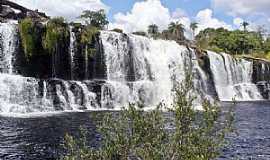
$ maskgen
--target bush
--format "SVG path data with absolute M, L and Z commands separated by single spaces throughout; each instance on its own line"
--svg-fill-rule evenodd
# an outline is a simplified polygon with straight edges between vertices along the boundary
M 125 160 L 129 159 L 140 160 L 206 160 L 217 158 L 220 154 L 220 149 L 225 145 L 225 135 L 232 130 L 233 115 L 231 110 L 223 117 L 219 106 L 213 105 L 206 100 L 203 104 L 203 112 L 196 111 L 192 106 L 195 97 L 191 95 L 192 90 L 191 79 L 188 78 L 185 82 L 180 84 L 175 90 L 176 97 L 173 105 L 169 110 L 161 104 L 156 109 L 147 112 L 135 105 L 131 105 L 127 108 L 120 111 L 117 115 L 109 114 L 105 117 L 99 127 L 99 133 L 103 136 L 102 147 L 89 149 L 69 136 L 66 136 L 66 146 L 69 152 L 63 159 L 68 160 L 74 159 L 101 160 Z M 163 115 L 168 114 L 171 119 L 166 119 Z M 167 110 L 166 114 L 161 110 Z
M 99 29 L 95 27 L 91 26 L 88 26 L 82 29 L 81 38 L 81 43 L 84 44 L 91 44 L 94 37 L 98 32 L 99 34 Z
M 112 31 L 119 33 L 123 33 L 123 30 L 118 28 L 113 28 L 115 29 L 111 30 Z
M 19 29 L 20 35 L 22 42 L 22 44 L 26 58 L 29 60 L 30 57 L 37 51 L 36 46 L 37 46 L 36 43 L 38 42 L 38 38 L 39 38 L 37 29 L 36 22 L 35 22 L 30 18 L 26 18 L 21 21 L 20 21 L 19 25 Z
M 133 32 L 132 34 L 141 36 L 145 36 L 146 38 L 147 34 L 147 33 L 143 31 L 136 31 L 138 32 Z
M 86 27 L 82 29 L 80 42 L 85 46 L 85 50 L 87 51 L 88 56 L 92 57 L 96 51 L 96 49 L 92 47 L 91 46 L 92 43 L 95 36 L 99 33 L 99 29 L 96 27 L 94 27 L 90 25 L 86 26 Z
M 43 44 L 44 48 L 48 50 L 50 54 L 53 54 L 56 50 L 58 44 L 62 42 L 66 39 L 68 38 L 69 34 L 68 25 L 65 23 L 64 18 L 60 17 L 50 19 L 46 26 L 46 33 L 43 39 Z

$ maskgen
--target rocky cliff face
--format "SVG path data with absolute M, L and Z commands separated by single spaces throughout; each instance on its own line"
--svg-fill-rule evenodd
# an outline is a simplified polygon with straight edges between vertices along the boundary
M 1 0 L 0 3 L 0 22 L 3 22 L 7 20 L 7 19 L 18 20 L 28 17 L 30 17 L 44 21 L 45 20 L 49 18 L 50 17 L 47 17 L 45 13 L 38 12 L 38 10 L 34 11 L 31 10 L 17 4 L 13 2 L 6 0 Z
M 253 68 L 253 74 L 252 78 L 254 83 L 257 84 L 258 87 L 262 95 L 265 99 L 269 99 L 270 95 L 270 62 L 262 60 L 254 59 L 253 60 L 254 63 Z

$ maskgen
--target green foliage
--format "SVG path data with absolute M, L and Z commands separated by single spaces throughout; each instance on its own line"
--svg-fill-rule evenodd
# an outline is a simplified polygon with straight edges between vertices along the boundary
M 156 39 L 159 35 L 160 34 L 159 31 L 158 26 L 154 24 L 150 25 L 148 27 L 148 33 L 152 38 Z
M 98 28 L 88 25 L 89 26 L 87 26 L 82 29 L 80 41 L 85 47 L 86 52 L 89 57 L 93 56 L 96 51 L 96 49 L 95 48 L 91 48 L 91 46 L 93 39 L 99 32 Z
M 185 29 L 184 30 L 184 25 L 178 22 L 174 23 L 176 22 L 171 22 L 168 27 L 168 30 L 171 35 L 172 39 L 175 40 L 179 40 L 181 41 L 185 39 L 184 37 L 184 33 Z
M 123 33 L 123 30 L 118 28 L 114 28 L 112 31 L 119 33 Z
M 247 32 L 247 26 L 249 26 L 249 23 L 245 21 L 244 22 L 240 24 L 243 26 L 245 32 L 246 30 Z
M 93 11 L 87 10 L 83 11 L 82 15 L 79 17 L 84 18 L 86 19 L 86 21 L 85 21 L 87 25 L 91 25 L 97 28 L 102 29 L 106 26 L 109 22 L 106 17 L 105 11 L 103 9 L 98 11 Z
M 91 44 L 94 37 L 99 31 L 98 28 L 91 26 L 86 26 L 86 27 L 82 29 L 81 36 L 81 40 L 79 41 L 83 44 Z
M 221 111 L 219 106 L 210 104 L 207 100 L 203 104 L 203 112 L 195 111 L 192 105 L 195 97 L 191 95 L 192 90 L 193 90 L 191 78 L 187 78 L 183 83 L 179 83 L 178 87 L 175 90 L 176 97 L 173 106 L 169 109 L 160 104 L 156 109 L 145 112 L 141 108 L 134 105 L 131 105 L 127 108 L 120 111 L 117 115 L 110 113 L 104 118 L 99 127 L 99 131 L 103 137 L 102 147 L 96 149 L 92 148 L 83 150 L 84 146 L 80 147 L 80 140 L 77 144 L 74 139 L 69 136 L 66 138 L 67 146 L 72 151 L 62 158 L 68 160 L 74 159 L 91 160 L 126 160 L 130 159 L 139 160 L 177 160 L 181 159 L 186 160 L 208 160 L 217 158 L 219 156 L 221 147 L 223 147 L 225 143 L 225 138 L 226 133 L 230 132 L 232 128 L 233 117 L 231 108 L 224 116 L 221 116 Z M 170 118 L 166 119 L 164 114 L 168 114 Z M 169 112 L 164 113 L 163 110 L 167 110 Z M 168 128 L 169 125 L 171 129 Z
M 270 52 L 264 53 L 260 53 L 254 52 L 256 53 L 252 53 L 251 56 L 250 54 L 251 58 L 255 58 L 264 59 L 270 61 Z
M 209 28 L 200 32 L 196 37 L 196 41 L 198 46 L 203 49 L 209 49 L 209 50 L 213 49 L 217 51 L 229 53 L 234 54 L 248 54 L 259 51 L 263 51 L 264 49 L 263 45 L 264 41 L 262 37 L 259 33 L 255 32 L 240 31 L 240 30 L 229 31 L 223 28 L 213 29 Z
M 193 40 L 195 37 L 195 32 L 198 27 L 198 23 L 196 22 L 192 22 L 190 25 L 190 28 L 192 31 Z
M 196 22 L 192 22 L 190 25 L 190 29 L 194 32 L 198 27 L 198 23 Z
M 58 17 L 49 20 L 46 26 L 46 33 L 44 37 L 43 38 L 43 44 L 44 48 L 48 50 L 50 54 L 56 53 L 55 52 L 58 44 L 62 42 L 66 39 L 67 39 L 69 35 L 68 26 L 65 22 L 63 17 Z
M 137 32 L 133 32 L 132 34 L 141 36 L 145 36 L 146 38 L 147 34 L 147 33 L 143 31 L 135 31 Z
M 171 22 L 168 27 L 168 29 L 162 31 L 162 32 L 159 37 L 162 39 L 169 40 L 173 40 L 181 44 L 183 44 L 183 43 L 186 39 L 184 35 L 184 30 L 185 32 L 184 25 L 178 22 Z
M 38 29 L 35 22 L 30 18 L 26 18 L 21 21 L 20 21 L 19 25 L 19 29 L 20 35 L 22 42 L 22 44 L 26 58 L 28 59 L 33 55 L 34 55 L 37 50 L 36 48 L 36 44 L 38 41 L 38 33 L 37 29 Z

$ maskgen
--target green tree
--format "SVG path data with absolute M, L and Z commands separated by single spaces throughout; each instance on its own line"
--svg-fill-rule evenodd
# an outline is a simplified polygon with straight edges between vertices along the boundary
M 142 36 L 147 36 L 147 33 L 143 31 L 135 31 L 137 32 L 133 32 L 132 34 Z
M 62 17 L 56 17 L 52 19 L 50 19 L 47 23 L 46 28 L 46 32 L 44 37 L 43 38 L 43 45 L 45 49 L 47 49 L 50 54 L 53 54 L 57 52 L 58 46 L 59 45 L 68 38 L 69 34 L 68 26 L 66 22 L 65 24 L 65 19 Z
M 19 22 L 19 30 L 20 36 L 22 43 L 23 50 L 26 58 L 28 60 L 34 55 L 42 52 L 41 42 L 42 36 L 42 29 L 43 31 L 42 25 L 38 24 L 40 23 L 30 18 L 25 18 Z
M 140 106 L 132 105 L 122 110 L 117 114 L 109 113 L 104 118 L 100 125 L 99 131 L 103 137 L 101 148 L 95 149 L 86 147 L 85 142 L 80 140 L 78 142 L 72 137 L 67 135 L 66 138 L 68 154 L 62 158 L 65 160 L 126 160 L 130 159 L 139 160 L 205 160 L 216 159 L 220 154 L 221 149 L 225 143 L 225 138 L 226 133 L 230 132 L 232 128 L 233 117 L 231 107 L 225 116 L 222 116 L 220 107 L 206 100 L 203 104 L 203 112 L 196 111 L 193 107 L 193 103 L 195 99 L 191 94 L 193 87 L 191 78 L 187 78 L 183 83 L 179 83 L 175 90 L 176 98 L 171 108 L 167 109 L 162 104 L 153 110 L 145 112 Z M 166 113 L 169 118 L 164 118 Z M 163 112 L 165 109 L 167 112 Z
M 192 31 L 193 36 L 192 34 L 193 38 L 194 40 L 195 38 L 195 32 L 198 27 L 198 23 L 197 22 L 193 22 L 190 24 L 190 28 Z
M 157 25 L 156 24 L 152 24 L 148 26 L 148 33 L 151 37 L 156 38 L 157 38 L 159 34 L 159 30 Z
M 225 52 L 231 54 L 250 54 L 256 52 L 264 52 L 264 46 L 263 48 L 264 41 L 262 36 L 257 32 L 240 31 L 240 30 L 229 31 L 229 30 L 223 28 L 213 29 L 208 28 L 200 32 L 196 37 L 196 39 L 197 45 L 203 49 L 207 49 L 212 50 L 218 52 Z
M 249 26 L 249 23 L 245 21 L 244 20 L 241 24 L 242 27 L 243 25 L 244 31 L 247 31 L 247 26 Z
M 185 28 L 184 30 L 184 25 L 178 22 L 171 22 L 168 27 L 168 30 L 171 35 L 171 37 L 173 40 L 182 41 L 185 39 L 184 34 Z
M 83 11 L 81 16 L 79 17 L 86 19 L 86 21 L 85 21 L 87 25 L 91 25 L 100 29 L 102 29 L 109 23 L 106 17 L 105 11 L 102 9 L 98 11 L 93 11 L 87 10 Z

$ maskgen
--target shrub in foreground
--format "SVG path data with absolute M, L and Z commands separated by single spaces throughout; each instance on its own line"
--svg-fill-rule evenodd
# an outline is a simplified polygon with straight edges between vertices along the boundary
M 65 160 L 124 160 L 132 159 L 137 160 L 207 160 L 217 158 L 220 154 L 221 149 L 225 144 L 225 135 L 232 130 L 233 115 L 231 109 L 224 115 L 221 111 L 219 106 L 213 105 L 206 100 L 203 104 L 203 112 L 196 111 L 192 106 L 195 97 L 190 94 L 192 90 L 191 79 L 187 79 L 175 89 L 175 93 L 176 97 L 174 103 L 170 109 L 165 109 L 164 105 L 160 105 L 154 110 L 147 112 L 135 105 L 131 105 L 127 108 L 120 111 L 117 115 L 113 114 L 107 114 L 99 126 L 99 131 L 103 138 L 101 148 L 88 148 L 85 144 L 85 139 L 77 140 L 67 134 L 66 138 L 66 144 L 67 154 L 62 158 Z

